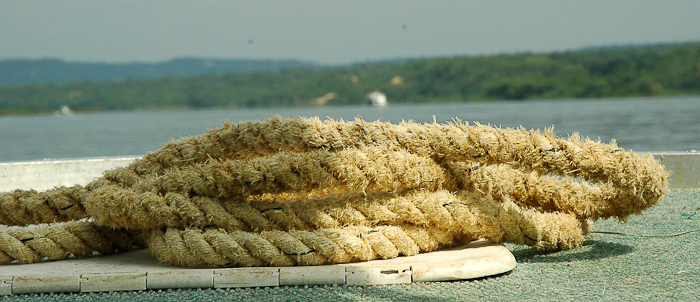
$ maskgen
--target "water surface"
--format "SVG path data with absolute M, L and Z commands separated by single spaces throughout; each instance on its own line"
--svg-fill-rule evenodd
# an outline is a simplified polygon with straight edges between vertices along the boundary
M 476 122 L 503 127 L 515 127 L 522 126 L 529 129 L 542 129 L 553 126 L 558 136 L 566 137 L 573 132 L 607 142 L 615 138 L 619 146 L 636 151 L 683 151 L 700 148 L 700 97 L 678 98 L 640 98 L 504 102 L 480 102 L 425 104 L 393 104 L 387 107 L 377 108 L 365 106 L 247 109 L 223 109 L 180 111 L 140 111 L 75 114 L 70 116 L 36 115 L 14 116 L 0 116 L 0 161 L 17 161 L 53 158 L 69 158 L 132 155 L 140 155 L 156 150 L 169 141 L 183 137 L 204 133 L 209 129 L 219 127 L 224 119 L 233 122 L 266 119 L 277 114 L 283 116 L 315 116 L 349 120 L 360 117 L 367 121 L 380 120 L 394 122 L 409 120 L 420 122 L 446 122 L 456 118 L 472 123 Z

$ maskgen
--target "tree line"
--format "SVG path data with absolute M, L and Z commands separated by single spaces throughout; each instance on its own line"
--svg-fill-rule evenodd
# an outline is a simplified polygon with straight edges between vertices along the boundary
M 152 63 L 133 62 L 121 63 L 68 62 L 57 59 L 12 59 L 0 60 L 0 87 L 34 83 L 69 82 L 83 80 L 106 81 L 124 78 L 142 79 L 147 78 L 160 78 L 168 76 L 193 76 L 202 74 L 275 70 L 286 67 L 309 67 L 314 65 L 310 63 L 296 60 L 269 60 L 179 58 L 164 62 Z
M 99 82 L 91 81 L 21 85 L 0 88 L 0 113 L 47 112 L 66 104 L 75 110 L 117 110 L 181 108 L 344 105 L 364 103 L 366 94 L 376 90 L 384 92 L 391 103 L 548 99 L 681 95 L 700 95 L 700 42 L 687 43 L 598 48 L 546 53 L 523 53 L 482 56 L 463 56 L 376 62 L 330 67 L 316 66 L 283 68 L 271 71 L 239 72 L 190 76 L 172 76 L 154 79 L 125 79 Z

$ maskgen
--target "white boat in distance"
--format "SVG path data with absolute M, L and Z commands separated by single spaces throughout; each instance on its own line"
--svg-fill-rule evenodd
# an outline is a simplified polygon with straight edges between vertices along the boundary
M 387 106 L 388 104 L 386 95 L 378 91 L 374 91 L 370 93 L 366 97 L 373 106 L 380 107 Z
M 73 112 L 68 105 L 63 105 L 60 110 L 56 111 L 54 111 L 54 115 L 57 116 L 72 116 L 73 114 Z

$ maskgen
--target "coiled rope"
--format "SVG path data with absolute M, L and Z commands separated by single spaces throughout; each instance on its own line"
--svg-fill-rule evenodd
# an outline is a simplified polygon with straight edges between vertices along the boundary
M 202 135 L 175 140 L 124 168 L 113 169 L 86 186 L 60 187 L 42 192 L 17 190 L 0 194 L 0 224 L 13 227 L 0 232 L 0 263 L 54 260 L 97 253 L 106 254 L 146 245 L 159 260 L 175 265 L 194 266 L 270 266 L 315 265 L 411 255 L 477 239 L 524 244 L 543 249 L 567 249 L 583 244 L 594 220 L 613 217 L 622 220 L 656 204 L 667 191 L 668 173 L 653 158 L 622 150 L 613 143 L 605 144 L 571 135 L 568 139 L 557 138 L 551 129 L 544 132 L 463 124 L 459 121 L 449 124 L 386 123 L 357 120 L 350 122 L 304 118 L 286 119 L 275 117 L 262 122 L 227 123 Z M 19 226 L 57 222 L 67 222 L 28 228 Z

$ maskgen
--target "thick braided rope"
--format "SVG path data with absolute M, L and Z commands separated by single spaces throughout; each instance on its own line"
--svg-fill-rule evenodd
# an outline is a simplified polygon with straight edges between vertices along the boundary
M 541 211 L 552 212 L 557 211 L 571 213 L 581 218 L 596 220 L 613 217 L 623 221 L 632 214 L 638 214 L 658 201 L 657 199 L 640 204 L 638 199 L 629 197 L 629 192 L 618 190 L 609 183 L 594 185 L 568 178 L 562 178 L 547 176 L 541 176 L 536 172 L 524 172 L 502 164 L 481 166 L 477 164 L 457 163 L 445 163 L 444 165 L 456 188 L 464 190 L 475 191 L 491 196 L 497 200 L 512 199 L 522 206 L 532 207 Z
M 532 210 L 525 210 L 510 202 L 496 203 L 473 198 L 474 193 L 461 193 L 462 197 L 443 191 L 438 193 L 443 202 L 432 203 L 441 214 L 439 224 L 428 226 L 411 224 L 381 225 L 371 227 L 355 226 L 336 228 L 319 228 L 308 230 L 268 230 L 254 233 L 239 231 L 228 232 L 221 229 L 183 229 L 169 228 L 165 231 L 156 231 L 152 233 L 150 249 L 157 258 L 172 265 L 197 266 L 270 266 L 315 265 L 393 258 L 402 255 L 413 255 L 419 252 L 427 252 L 459 242 L 466 242 L 481 238 L 497 242 L 504 241 L 532 245 L 542 249 L 560 249 L 581 245 L 587 232 L 587 224 L 576 219 L 574 215 L 559 213 L 542 213 Z
M 133 184 L 140 174 L 153 173 L 185 163 L 205 161 L 224 153 L 230 158 L 244 158 L 274 154 L 282 150 L 298 152 L 320 148 L 331 150 L 340 150 L 349 146 L 377 145 L 394 148 L 403 148 L 412 153 L 433 158 L 443 162 L 477 162 L 483 165 L 506 164 L 525 173 L 532 171 L 542 174 L 550 173 L 566 177 L 580 177 L 588 181 L 602 182 L 603 195 L 616 195 L 616 198 L 591 198 L 595 200 L 620 205 L 609 211 L 587 213 L 592 207 L 585 203 L 579 215 L 590 215 L 595 219 L 613 217 L 623 220 L 628 216 L 657 203 L 667 191 L 668 174 L 650 155 L 642 156 L 620 149 L 613 144 L 605 144 L 581 138 L 575 133 L 567 140 L 556 138 L 551 130 L 544 133 L 522 129 L 503 129 L 487 127 L 481 125 L 471 126 L 458 122 L 452 125 L 404 123 L 397 125 L 378 122 L 367 123 L 361 120 L 350 122 L 321 121 L 315 118 L 283 119 L 276 117 L 263 122 L 251 122 L 236 124 L 225 123 L 222 128 L 210 130 L 207 134 L 172 142 L 158 152 L 150 154 L 126 169 L 114 171 L 114 180 L 124 184 Z M 554 190 L 560 190 L 560 186 L 548 186 Z M 574 182 L 568 182 L 565 186 L 571 187 Z M 593 208 L 602 209 L 606 207 L 597 205 Z
M 85 191 L 83 187 L 79 186 L 72 187 L 60 187 L 42 192 L 31 190 L 26 191 L 22 190 L 16 190 L 9 192 L 0 193 L 0 224 L 11 226 L 13 225 L 22 226 L 40 223 L 47 223 L 74 220 L 78 220 L 87 217 L 81 205 L 85 203 Z
M 294 191 L 309 191 L 314 189 L 338 187 L 348 191 L 381 191 L 396 192 L 420 187 L 431 190 L 439 188 L 445 180 L 443 169 L 432 160 L 403 151 L 393 151 L 382 148 L 370 147 L 361 149 L 350 148 L 335 152 L 321 150 L 302 153 L 279 154 L 274 156 L 243 161 L 235 160 L 196 165 L 181 169 L 170 170 L 163 176 L 135 185 L 139 191 L 173 192 L 201 196 L 225 196 L 230 197 Z
M 137 182 L 141 176 L 160 174 L 170 168 L 205 162 L 211 159 L 242 159 L 276 154 L 281 151 L 300 152 L 317 149 L 338 150 L 353 146 L 376 145 L 395 148 L 403 148 L 417 155 L 435 158 L 441 161 L 474 161 L 484 164 L 508 164 L 525 172 L 533 170 L 541 174 L 553 173 L 565 177 L 578 177 L 595 182 L 609 182 L 617 190 L 623 190 L 638 203 L 654 204 L 665 194 L 668 175 L 650 156 L 641 156 L 621 149 L 612 144 L 605 144 L 581 138 L 575 133 L 567 140 L 556 138 L 552 132 L 527 131 L 523 129 L 501 129 L 478 125 L 474 126 L 458 123 L 450 125 L 430 124 L 423 125 L 407 122 L 396 125 L 378 122 L 365 122 L 361 120 L 350 122 L 321 121 L 315 118 L 307 119 L 303 118 L 285 119 L 275 117 L 263 122 L 225 123 L 222 128 L 213 129 L 203 135 L 180 139 L 167 144 L 157 152 L 150 153 L 127 168 L 116 169 L 105 174 L 105 179 L 115 181 L 128 187 Z
M 454 194 L 444 191 L 420 192 L 398 196 L 383 194 L 371 197 L 354 194 L 280 203 L 270 201 L 252 202 L 248 206 L 257 210 L 258 215 L 242 218 L 255 233 L 241 231 L 236 228 L 222 229 L 185 229 L 169 228 L 164 232 L 159 229 L 152 232 L 149 247 L 158 259 L 174 265 L 200 266 L 207 265 L 234 266 L 260 266 L 317 265 L 331 263 L 343 263 L 355 260 L 384 259 L 436 250 L 439 246 L 478 239 L 485 239 L 495 242 L 505 241 L 535 246 L 541 249 L 561 249 L 581 245 L 587 232 L 587 225 L 579 221 L 572 215 L 561 213 L 544 213 L 520 208 L 512 202 L 496 202 L 480 194 L 465 192 Z M 0 259 L 5 263 L 15 260 L 26 263 L 36 262 L 45 257 L 49 260 L 66 259 L 69 255 L 80 256 L 92 254 L 93 250 L 101 254 L 108 254 L 117 251 L 129 250 L 134 240 L 135 235 L 85 222 L 75 222 L 56 226 L 31 229 L 14 229 L 0 234 Z M 241 215 L 247 211 L 237 211 L 230 214 Z
M 95 223 L 143 230 L 154 229 L 153 234 L 176 234 L 182 226 L 219 227 L 248 238 L 259 234 L 245 231 L 281 232 L 299 230 L 268 222 L 266 226 L 256 224 L 266 221 L 245 205 L 253 204 L 257 197 L 250 195 L 289 194 L 293 195 L 356 192 L 398 192 L 420 188 L 432 191 L 444 187 L 453 190 L 465 189 L 490 194 L 503 207 L 516 207 L 521 214 L 533 210 L 517 207 L 524 206 L 551 213 L 536 213 L 537 220 L 516 219 L 519 223 L 509 227 L 520 231 L 518 236 L 508 236 L 515 231 L 504 232 L 501 240 L 532 245 L 545 249 L 574 247 L 584 242 L 581 236 L 558 235 L 554 236 L 523 232 L 525 221 L 537 221 L 534 228 L 555 224 L 576 234 L 587 234 L 587 218 L 626 217 L 656 203 L 666 190 L 667 173 L 655 161 L 646 162 L 636 155 L 614 148 L 610 150 L 594 147 L 609 146 L 590 141 L 577 145 L 581 140 L 574 136 L 568 141 L 559 140 L 550 133 L 516 130 L 511 143 L 495 146 L 487 144 L 505 138 L 504 133 L 469 133 L 465 141 L 455 140 L 466 132 L 485 127 L 460 125 L 419 125 L 411 123 L 396 125 L 358 121 L 350 123 L 304 119 L 284 120 L 276 118 L 261 123 L 227 124 L 204 135 L 174 142 L 134 163 L 129 168 L 110 171 L 102 178 L 85 187 L 59 188 L 45 192 L 21 191 L 0 194 L 0 223 L 14 225 L 71 220 L 98 216 Z M 608 170 L 596 171 L 586 156 L 579 156 L 579 169 L 565 169 L 560 157 L 562 150 L 552 146 L 549 138 L 575 151 L 604 150 L 595 155 L 625 154 L 602 163 Z M 428 228 L 444 237 L 465 236 L 463 231 L 441 227 L 375 221 L 378 225 L 363 226 L 352 219 L 338 228 L 325 229 L 318 226 L 305 232 L 359 228 Z M 598 187 L 573 181 L 565 176 L 577 176 L 590 181 L 603 182 Z M 189 263 L 179 256 L 162 256 L 170 263 Z M 366 201 L 356 209 L 371 207 L 380 211 L 382 207 Z M 166 237 L 153 235 L 151 243 L 167 243 Z M 277 153 L 281 150 L 300 154 L 283 153 L 269 158 L 254 158 Z M 543 173 L 560 174 L 564 179 L 538 175 Z M 480 225 L 494 216 L 470 221 Z M 636 169 L 648 173 L 629 178 Z M 279 250 L 289 255 L 290 247 L 279 246 Z M 269 242 L 292 242 L 273 238 L 264 238 Z M 513 153 L 513 146 L 524 147 L 524 151 Z M 265 211 L 283 218 L 274 208 Z M 493 212 L 505 224 L 510 220 Z M 167 219 L 165 232 L 157 231 Z M 380 258 L 396 253 L 378 252 Z M 576 154 L 570 152 L 566 156 L 574 159 Z M 436 159 L 443 167 L 427 159 Z M 201 241 L 195 246 L 206 247 Z M 577 167 L 572 159 L 569 166 Z
M 506 195 L 521 205 L 539 208 L 546 211 L 562 211 L 593 219 L 615 217 L 623 220 L 631 214 L 639 213 L 659 199 L 639 204 L 639 200 L 629 196 L 628 191 L 618 190 L 609 183 L 594 186 L 569 179 L 541 176 L 534 172 L 526 173 L 505 165 L 492 165 L 478 166 L 474 164 L 445 163 L 453 184 L 447 183 L 441 168 L 431 161 L 402 151 L 391 151 L 373 147 L 360 150 L 348 149 L 338 152 L 318 151 L 295 154 L 280 154 L 270 157 L 247 160 L 214 161 L 172 170 L 157 178 L 145 178 L 134 184 L 134 188 L 122 188 L 104 180 L 99 180 L 88 185 L 88 191 L 81 187 L 61 188 L 40 193 L 33 191 L 22 191 L 0 194 L 0 213 L 14 213 L 1 215 L 2 223 L 8 225 L 23 225 L 95 217 L 98 222 L 118 227 L 144 227 L 144 224 L 110 223 L 115 212 L 129 215 L 144 212 L 143 206 L 160 207 L 164 204 L 182 207 L 178 212 L 189 213 L 194 207 L 186 196 L 192 194 L 202 196 L 244 196 L 254 194 L 309 190 L 321 187 L 337 187 L 347 191 L 359 190 L 398 191 L 413 188 L 435 189 L 444 184 L 446 188 L 475 190 L 491 194 L 497 200 Z M 172 217 L 161 218 L 156 210 L 154 215 L 144 214 L 139 220 L 157 224 L 160 218 L 172 221 Z
M 620 149 L 614 144 L 605 144 L 587 139 L 582 139 L 575 133 L 567 140 L 557 138 L 551 130 L 546 132 L 495 128 L 477 124 L 473 126 L 459 122 L 447 125 L 404 122 L 397 125 L 379 122 L 367 122 L 360 120 L 352 122 L 321 121 L 316 118 L 303 118 L 285 119 L 275 117 L 263 122 L 226 123 L 220 128 L 211 130 L 203 135 L 181 139 L 167 144 L 157 152 L 150 153 L 118 173 L 132 175 L 118 179 L 127 185 L 142 175 L 155 175 L 173 167 L 184 166 L 207 161 L 211 158 L 228 159 L 243 159 L 258 156 L 268 156 L 281 152 L 303 152 L 316 149 L 335 151 L 351 147 L 359 147 L 372 145 L 404 149 L 416 155 L 433 158 L 439 161 L 476 161 L 483 164 L 508 164 L 524 171 L 534 170 L 541 174 L 554 174 L 566 177 L 578 177 L 595 182 L 611 182 L 618 190 L 627 190 L 642 199 L 652 199 L 664 194 L 668 174 L 649 156 L 643 156 Z
M 170 218 L 158 218 L 168 213 L 160 213 L 152 208 L 172 204 L 186 211 L 190 204 L 189 195 L 234 197 L 265 193 L 275 193 L 289 191 L 306 191 L 316 188 L 335 188 L 345 191 L 385 191 L 394 192 L 418 188 L 433 190 L 440 188 L 445 179 L 443 169 L 431 160 L 402 151 L 389 151 L 379 148 L 368 148 L 364 150 L 350 149 L 337 152 L 319 151 L 296 154 L 280 154 L 273 157 L 239 161 L 212 162 L 171 171 L 160 177 L 143 179 L 132 188 L 127 189 L 104 180 L 98 180 L 85 187 L 59 188 L 43 192 L 17 190 L 12 192 L 0 194 L 0 211 L 5 217 L 2 223 L 8 225 L 22 225 L 80 219 L 91 216 L 98 224 L 129 228 L 138 228 L 151 221 Z M 130 223 L 118 217 L 134 217 L 139 214 L 144 214 L 137 218 L 140 222 Z M 57 207 L 52 195 L 62 197 Z
M 131 250 L 133 246 L 145 246 L 144 235 L 140 232 L 120 230 L 96 225 L 90 222 L 68 222 L 68 223 L 30 228 L 20 228 L 0 229 L 0 264 L 6 264 L 16 260 L 21 263 L 34 263 L 43 260 L 60 260 L 68 258 L 69 256 L 80 257 L 91 255 L 95 252 L 101 254 L 110 254 L 117 252 Z

